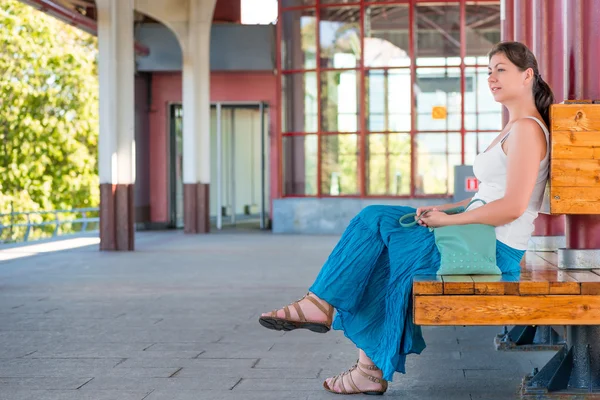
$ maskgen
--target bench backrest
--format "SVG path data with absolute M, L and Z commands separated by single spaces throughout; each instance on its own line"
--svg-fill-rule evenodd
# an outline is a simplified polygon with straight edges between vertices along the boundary
M 549 210 L 551 214 L 600 214 L 600 104 L 590 104 L 556 104 L 551 106 L 550 116 L 551 152 L 549 189 Z

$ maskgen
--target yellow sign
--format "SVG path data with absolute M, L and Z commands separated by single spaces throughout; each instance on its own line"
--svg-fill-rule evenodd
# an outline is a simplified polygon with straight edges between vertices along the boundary
M 439 120 L 448 118 L 447 117 L 447 110 L 445 106 L 434 106 L 432 109 L 432 117 L 435 121 L 435 119 Z

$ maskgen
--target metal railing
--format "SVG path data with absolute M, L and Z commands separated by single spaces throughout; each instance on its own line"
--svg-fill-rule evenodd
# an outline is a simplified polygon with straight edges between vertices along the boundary
M 9 243 L 55 237 L 64 234 L 70 234 L 80 232 L 90 232 L 98 230 L 99 222 L 99 208 L 77 208 L 79 209 L 44 211 L 16 212 L 0 214 L 0 243 Z

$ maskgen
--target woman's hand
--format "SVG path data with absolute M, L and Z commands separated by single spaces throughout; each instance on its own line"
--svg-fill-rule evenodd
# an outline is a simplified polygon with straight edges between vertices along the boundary
M 418 217 L 420 216 L 424 213 L 434 211 L 438 211 L 438 210 L 437 206 L 426 206 L 422 207 L 418 207 L 416 211 L 416 215 L 417 223 L 422 226 L 428 226 Z
M 451 218 L 453 217 L 441 211 L 435 210 L 437 209 L 432 209 L 424 215 L 421 218 L 420 224 L 429 227 L 434 228 L 446 226 L 451 224 Z

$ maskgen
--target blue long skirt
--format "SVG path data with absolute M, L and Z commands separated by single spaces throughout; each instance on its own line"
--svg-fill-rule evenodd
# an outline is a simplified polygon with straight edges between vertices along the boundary
M 368 206 L 353 219 L 321 270 L 310 291 L 334 306 L 337 312 L 333 325 L 334 329 L 341 330 L 358 348 L 362 349 L 383 372 L 383 378 L 391 382 L 394 372 L 405 373 L 405 362 L 407 354 L 423 352 L 425 346 L 420 327 L 413 324 L 412 305 L 412 280 L 415 275 L 436 274 L 440 264 L 440 256 L 435 243 L 434 234 L 425 227 L 402 228 L 397 220 L 405 214 L 415 212 L 415 208 L 396 206 Z M 503 273 L 518 274 L 524 251 L 514 249 L 497 241 L 497 264 Z

